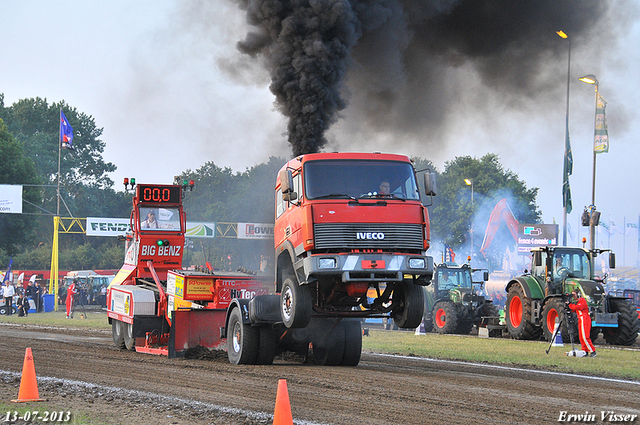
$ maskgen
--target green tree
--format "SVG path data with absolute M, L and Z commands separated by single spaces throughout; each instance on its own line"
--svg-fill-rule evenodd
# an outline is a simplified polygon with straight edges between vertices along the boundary
M 535 223 L 540 221 L 541 213 L 536 204 L 537 188 L 527 189 L 525 182 L 521 181 L 513 171 L 503 169 L 496 154 L 488 154 L 479 159 L 468 156 L 457 157 L 452 161 L 445 162 L 445 171 L 438 176 L 438 193 L 430 210 L 432 246 L 436 243 L 446 243 L 454 249 L 469 248 L 471 229 L 473 224 L 473 247 L 474 257 L 478 256 L 490 215 L 494 207 L 501 199 L 506 198 L 515 218 L 520 222 Z M 507 232 L 506 226 L 502 226 L 499 232 Z M 511 246 L 515 246 L 515 241 L 509 236 Z M 472 185 L 466 185 L 465 179 L 472 181 Z M 471 201 L 471 192 L 473 188 L 473 207 Z
M 34 185 L 40 183 L 33 162 L 25 153 L 24 146 L 12 136 L 0 117 L 0 184 L 9 185 Z M 6 250 L 8 254 L 15 254 L 20 246 L 24 246 L 33 240 L 34 221 L 28 215 L 0 213 L 0 249 Z M 40 190 L 33 186 L 23 186 L 23 205 L 30 204 L 40 204 L 41 198 Z

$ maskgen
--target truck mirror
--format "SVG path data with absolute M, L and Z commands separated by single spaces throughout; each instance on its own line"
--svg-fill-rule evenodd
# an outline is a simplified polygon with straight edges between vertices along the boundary
M 536 267 L 538 267 L 542 266 L 542 259 L 541 252 L 537 251 L 534 251 L 533 254 L 533 262 Z
M 293 178 L 291 170 L 284 169 L 279 172 L 279 176 L 281 188 L 282 193 L 284 201 L 293 201 L 297 199 L 297 193 L 293 191 Z
M 615 262 L 615 253 L 611 252 L 609 254 L 609 268 L 613 269 L 614 268 L 616 267 Z
M 488 271 L 484 271 L 483 275 L 483 279 L 485 282 L 489 280 L 489 273 Z
M 428 172 L 424 174 L 424 176 L 425 194 L 429 196 L 436 196 L 437 189 L 436 188 L 436 180 L 435 173 Z

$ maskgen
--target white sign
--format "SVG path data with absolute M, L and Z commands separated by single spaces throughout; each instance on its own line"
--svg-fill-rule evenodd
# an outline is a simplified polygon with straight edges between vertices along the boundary
M 211 222 L 186 222 L 186 231 L 185 236 L 189 238 L 215 238 L 215 223 Z
M 0 185 L 0 213 L 13 213 L 22 214 L 22 195 L 23 185 Z
M 131 230 L 130 227 L 130 220 L 121 218 L 105 218 L 87 217 L 86 222 L 86 234 L 89 236 L 115 236 L 124 235 Z
M 274 224 L 264 223 L 238 223 L 237 239 L 272 239 L 274 236 Z

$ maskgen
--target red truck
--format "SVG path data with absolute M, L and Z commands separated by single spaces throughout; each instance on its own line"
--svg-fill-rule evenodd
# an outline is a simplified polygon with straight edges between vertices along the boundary
M 283 166 L 275 180 L 275 277 L 258 276 L 241 273 L 181 270 L 186 219 L 182 206 L 182 194 L 194 184 L 172 185 L 137 185 L 131 217 L 132 234 L 128 235 L 125 263 L 108 290 L 108 315 L 115 343 L 120 347 L 176 357 L 195 347 L 220 348 L 226 345 L 229 362 L 236 364 L 271 364 L 278 353 L 295 352 L 321 365 L 355 366 L 360 362 L 362 339 L 361 320 L 368 317 L 392 318 L 399 327 L 416 328 L 422 320 L 424 307 L 424 286 L 430 283 L 433 273 L 433 259 L 426 255 L 430 241 L 428 211 L 421 201 L 415 171 L 409 158 L 401 155 L 373 153 L 323 153 L 298 156 Z M 424 173 L 425 195 L 435 196 L 435 181 L 432 173 Z
M 256 297 L 250 300 L 234 300 L 229 308 L 226 330 L 230 331 L 227 348 L 230 361 L 234 363 L 270 363 L 274 352 L 285 350 L 300 351 L 304 353 L 311 346 L 316 363 L 330 365 L 357 365 L 360 358 L 362 338 L 361 319 L 369 317 L 392 318 L 399 327 L 416 328 L 422 320 L 424 307 L 424 286 L 430 283 L 433 273 L 433 259 L 426 255 L 430 242 L 429 216 L 426 208 L 421 202 L 416 173 L 409 158 L 401 155 L 374 153 L 318 153 L 299 156 L 284 165 L 277 176 L 274 238 L 275 250 L 275 294 Z M 435 180 L 432 173 L 424 173 L 425 195 L 435 196 Z

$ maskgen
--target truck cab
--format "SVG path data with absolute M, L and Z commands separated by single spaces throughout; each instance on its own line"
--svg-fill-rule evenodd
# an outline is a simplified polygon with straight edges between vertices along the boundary
M 276 262 L 275 275 L 276 292 L 281 293 L 281 313 L 284 324 L 291 328 L 306 327 L 311 316 L 378 317 L 391 317 L 399 327 L 413 328 L 420 324 L 424 305 L 422 286 L 429 284 L 433 273 L 433 258 L 426 255 L 430 242 L 429 215 L 421 200 L 415 171 L 409 158 L 401 155 L 373 153 L 320 153 L 300 156 L 288 162 L 279 172 L 276 183 L 276 211 L 274 237 Z M 435 181 L 431 173 L 425 173 L 425 195 L 435 196 Z M 371 302 L 366 298 L 369 288 L 375 289 L 378 296 Z

